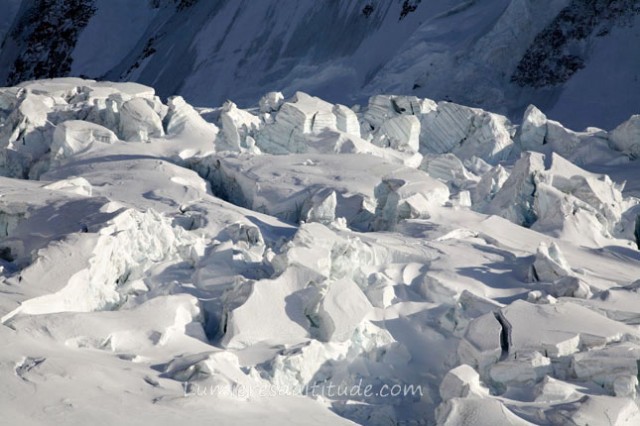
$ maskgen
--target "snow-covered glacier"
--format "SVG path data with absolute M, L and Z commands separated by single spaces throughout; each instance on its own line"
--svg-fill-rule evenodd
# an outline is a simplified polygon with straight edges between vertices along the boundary
M 31 81 L 0 89 L 0 409 L 7 424 L 251 424 L 480 425 L 519 424 L 636 425 L 640 420 L 637 392 L 640 354 L 640 258 L 639 115 L 632 116 L 610 131 L 593 127 L 574 132 L 530 105 L 518 121 L 478 108 L 412 96 L 377 95 L 352 108 L 303 93 L 266 92 L 255 108 L 243 109 L 230 100 L 216 108 L 196 108 L 178 96 L 162 100 L 153 88 L 138 84 L 65 78 Z

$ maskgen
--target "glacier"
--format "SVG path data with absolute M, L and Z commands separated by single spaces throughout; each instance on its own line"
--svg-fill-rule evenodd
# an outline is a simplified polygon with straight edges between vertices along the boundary
M 638 226 L 640 219 L 640 189 L 637 185 L 638 115 L 631 116 L 609 131 L 593 127 L 576 132 L 529 105 L 518 120 L 478 108 L 413 96 L 376 94 L 361 105 L 350 107 L 301 92 L 266 92 L 254 108 L 243 108 L 230 100 L 217 107 L 198 108 L 179 95 L 165 99 L 143 84 L 60 78 L 29 81 L 0 89 L 0 369 L 3 377 L 0 407 L 11 424 L 77 424 L 86 422 L 174 424 L 178 422 L 237 424 L 397 424 L 598 424 L 633 425 L 640 421 L 637 390 L 640 337 Z M 349 393 L 343 389 L 367 389 L 372 393 Z M 412 393 L 390 393 L 410 387 Z

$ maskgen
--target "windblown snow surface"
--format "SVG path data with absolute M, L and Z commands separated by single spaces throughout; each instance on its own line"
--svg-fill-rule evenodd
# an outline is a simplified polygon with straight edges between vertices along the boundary
M 640 212 L 639 197 L 640 115 L 633 116 L 612 130 L 571 131 L 530 105 L 517 125 L 501 115 L 452 103 L 378 94 L 358 108 L 332 104 L 299 91 L 288 98 L 276 92 L 266 94 L 255 109 L 242 110 L 230 101 L 218 108 L 196 109 L 177 96 L 162 102 L 152 88 L 133 83 L 112 83 L 68 78 L 27 82 L 0 90 L 0 406 L 3 425 L 352 424 L 528 425 L 533 424 L 640 425 L 637 391 L 640 354 Z

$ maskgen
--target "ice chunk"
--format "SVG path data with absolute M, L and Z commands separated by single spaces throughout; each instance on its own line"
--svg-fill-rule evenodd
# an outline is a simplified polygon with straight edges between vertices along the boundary
M 546 143 L 545 139 L 547 134 L 547 117 L 537 108 L 533 105 L 529 105 L 524 114 L 522 124 L 516 136 L 519 142 L 520 146 L 523 150 L 538 150 Z
M 316 274 L 305 272 L 297 268 L 290 268 L 275 279 L 252 282 L 239 282 L 233 291 L 226 296 L 226 318 L 222 325 L 224 333 L 222 344 L 229 348 L 243 348 L 262 341 L 273 341 L 293 343 L 299 343 L 309 337 L 309 321 L 306 316 L 306 309 L 314 302 L 315 292 L 311 291 L 305 291 L 310 282 L 317 278 Z
M 554 305 L 536 305 L 523 301 L 517 301 L 501 310 L 511 326 L 510 334 L 511 340 L 510 354 L 534 351 L 538 351 L 552 358 L 573 354 L 581 349 L 604 345 L 608 343 L 619 341 L 626 336 L 636 339 L 640 336 L 636 330 L 626 325 L 616 322 L 588 309 L 573 303 L 560 302 Z
M 605 175 L 599 175 L 590 173 L 574 165 L 557 154 L 551 154 L 551 166 L 548 171 L 552 176 L 551 184 L 563 193 L 570 194 L 597 210 L 609 221 L 613 223 L 620 220 L 623 197 L 621 192 L 624 188 L 624 184 L 620 185 L 613 183 L 609 176 Z
M 314 313 L 309 315 L 315 317 L 318 323 L 314 325 L 320 329 L 315 333 L 322 341 L 336 341 L 340 342 L 345 341 L 350 338 L 355 329 L 372 307 L 367 298 L 358 286 L 352 280 L 343 278 L 339 280 L 333 281 L 327 284 L 321 301 Z
M 258 146 L 263 151 L 276 154 L 295 153 L 306 152 L 306 143 L 304 135 L 319 133 L 326 129 L 337 129 L 337 119 L 333 112 L 333 105 L 320 99 L 298 91 L 292 98 L 283 104 L 275 115 L 275 121 L 266 125 L 261 131 L 257 133 L 255 139 Z
M 468 425 L 481 426 L 509 425 L 516 426 L 531 426 L 535 425 L 517 416 L 511 411 L 498 399 L 486 398 L 471 398 L 454 398 L 447 401 L 437 407 L 437 425 L 448 426 Z
M 540 283 L 541 287 L 550 295 L 554 297 L 571 297 L 585 299 L 590 298 L 592 294 L 590 287 L 586 282 L 575 276 L 566 276 L 549 283 Z
M 357 137 L 361 137 L 360 126 L 357 115 L 350 109 L 343 105 L 337 105 L 333 106 L 333 112 L 336 117 L 336 123 L 337 129 L 341 131 Z
M 542 304 L 553 304 L 557 303 L 557 299 L 553 296 L 546 293 L 540 290 L 535 290 L 527 293 L 527 301 L 531 303 Z
M 548 119 L 541 111 L 531 104 L 525 111 L 522 124 L 518 130 L 515 138 L 521 150 L 528 150 L 549 153 L 554 152 L 578 164 L 589 164 L 615 161 L 617 155 L 609 146 L 609 137 L 605 131 L 595 128 L 589 128 L 582 132 L 576 132 L 564 127 L 561 123 Z
M 218 132 L 218 128 L 214 124 L 206 122 L 198 112 L 181 97 L 175 96 L 168 99 L 168 111 L 164 120 L 166 128 L 167 136 L 184 135 L 194 138 L 199 138 L 212 143 L 216 139 Z
M 615 287 L 598 293 L 596 297 L 586 300 L 581 301 L 582 304 L 604 314 L 611 319 L 628 324 L 638 324 L 640 321 L 640 296 L 638 293 L 638 283 L 632 283 L 632 284 L 620 287 Z
M 90 183 L 84 178 L 80 177 L 70 177 L 70 178 L 54 182 L 53 182 L 44 186 L 42 188 L 55 190 L 68 192 L 74 194 L 86 196 L 92 196 L 92 187 Z
M 488 395 L 488 391 L 482 387 L 478 373 L 469 365 L 463 364 L 449 371 L 442 380 L 439 389 L 440 397 L 445 401 L 455 398 L 463 398 L 471 396 L 477 396 L 479 397 Z
M 376 307 L 383 308 L 390 306 L 396 298 L 395 291 L 393 285 L 389 282 L 385 283 L 379 283 L 379 284 L 370 286 L 365 289 L 365 293 L 371 304 Z
M 61 159 L 69 157 L 82 152 L 90 148 L 92 144 L 96 142 L 100 143 L 111 144 L 117 141 L 117 136 L 110 130 L 100 125 L 84 121 L 74 120 L 69 120 L 58 125 L 55 129 L 51 146 L 52 155 L 54 159 Z
M 546 376 L 535 387 L 535 395 L 536 393 L 535 401 L 540 402 L 562 402 L 579 399 L 579 395 L 574 386 L 568 383 L 561 381 L 550 376 Z
M 134 98 L 123 103 L 120 111 L 119 132 L 122 139 L 128 141 L 146 141 L 153 137 L 159 137 L 164 136 L 164 132 L 161 118 L 154 109 L 150 106 L 149 101 L 142 98 Z
M 615 184 L 606 176 L 599 176 L 588 172 L 572 164 L 556 154 L 544 155 L 539 153 L 525 152 L 515 165 L 509 177 L 488 205 L 481 210 L 491 214 L 497 214 L 515 223 L 557 236 L 564 234 L 572 238 L 597 240 L 602 237 L 608 238 L 614 231 L 620 219 L 625 204 L 619 186 Z M 595 231 L 590 235 L 584 233 L 584 228 L 591 228 Z
M 559 248 L 555 242 L 553 242 L 549 245 L 543 242 L 538 248 L 531 270 L 532 276 L 536 281 L 544 281 L 551 282 L 563 277 L 571 276 L 572 274 L 571 269 Z
M 253 148 L 253 136 L 258 131 L 261 126 L 260 118 L 248 112 L 238 108 L 233 102 L 228 101 L 223 106 L 220 117 L 220 121 L 222 129 L 222 133 L 225 139 L 224 149 L 240 152 L 244 150 Z
M 426 154 L 419 168 L 424 171 L 432 177 L 436 178 L 448 183 L 454 187 L 459 188 L 470 182 L 476 181 L 477 177 L 470 173 L 459 158 L 453 154 Z
M 22 178 L 28 177 L 31 166 L 48 152 L 50 148 L 53 126 L 49 119 L 48 113 L 56 105 L 56 100 L 46 95 L 35 94 L 26 92 L 17 92 L 16 97 L 16 106 L 3 121 L 0 127 L 0 173 L 6 176 Z
M 347 347 L 336 345 L 328 345 L 315 340 L 311 340 L 301 344 L 293 346 L 282 351 L 261 371 L 261 375 L 266 376 L 267 380 L 272 383 L 283 388 L 296 389 L 301 389 L 317 380 L 318 373 L 322 371 L 322 367 L 330 360 L 335 362 L 345 358 L 347 350 Z
M 615 149 L 616 149 L 634 158 L 640 157 L 640 115 L 633 115 L 633 116 L 613 130 L 609 136 L 609 138 Z
M 282 156 L 260 155 L 251 156 L 245 155 L 213 156 L 197 160 L 193 167 L 210 181 L 214 193 L 236 204 L 270 214 L 291 222 L 297 222 L 311 218 L 322 210 L 323 223 L 328 223 L 329 218 L 345 218 L 350 227 L 363 231 L 371 230 L 374 226 L 376 205 L 383 216 L 380 220 L 380 227 L 391 226 L 399 220 L 412 217 L 426 217 L 430 208 L 448 201 L 449 192 L 446 185 L 430 177 L 424 172 L 392 163 L 371 155 L 353 154 L 332 155 L 304 154 Z M 332 200 L 331 191 L 335 192 L 336 204 L 333 210 Z
M 570 369 L 572 374 L 580 380 L 591 381 L 610 390 L 614 393 L 626 393 L 630 394 L 620 396 L 630 396 L 631 392 L 629 389 L 631 383 L 630 379 L 635 378 L 637 384 L 638 366 L 638 360 L 640 360 L 640 347 L 637 343 L 625 342 L 623 343 L 576 354 L 572 356 Z
M 90 92 L 92 98 L 98 97 L 105 93 L 107 96 L 113 93 L 121 93 L 129 98 L 139 97 L 149 99 L 153 99 L 155 95 L 155 90 L 151 87 L 146 86 L 135 82 L 121 82 L 97 81 L 88 79 L 84 79 L 69 77 L 63 78 L 56 78 L 44 80 L 36 80 L 24 82 L 18 85 L 30 92 L 43 94 L 64 99 L 69 99 L 83 92 Z
M 428 218 L 430 209 L 443 204 L 449 199 L 449 190 L 444 184 L 432 178 L 420 171 L 408 169 L 385 177 L 375 190 L 375 196 L 377 200 L 375 229 L 379 230 L 386 229 L 391 229 L 400 221 L 405 219 Z
M 440 323 L 447 329 L 458 335 L 462 332 L 465 332 L 469 322 L 488 313 L 492 313 L 501 307 L 501 305 L 489 299 L 474 294 L 464 289 L 458 298 L 457 303 L 444 314 L 440 319 Z M 432 299 L 433 295 L 429 295 L 428 300 Z M 443 297 L 441 300 L 445 304 L 446 302 Z M 441 288 L 439 293 L 445 293 Z M 444 291 L 451 291 L 449 288 Z
M 284 95 L 280 92 L 269 92 L 261 98 L 259 102 L 260 112 L 265 113 L 272 113 L 278 111 L 284 102 Z
M 336 218 L 337 196 L 334 190 L 327 189 L 314 194 L 311 198 L 307 200 L 303 206 L 302 219 L 307 222 L 319 222 L 324 224 L 328 224 L 334 221 Z
M 252 372 L 248 374 L 244 371 L 236 355 L 228 351 L 210 351 L 191 354 L 185 354 L 176 357 L 165 366 L 163 376 L 176 380 L 181 382 L 181 391 L 184 398 L 197 397 L 207 397 L 216 400 L 233 400 L 235 404 L 239 401 L 248 402 L 253 402 L 266 396 L 278 396 L 278 393 L 270 393 L 277 389 L 268 387 L 266 382 Z
M 489 203 L 500 190 L 509 177 L 509 173 L 501 165 L 497 165 L 488 172 L 482 175 L 481 179 L 477 184 L 472 193 L 472 201 L 480 210 Z
M 388 332 L 369 323 L 364 323 L 355 329 L 349 340 L 341 343 L 324 343 L 314 340 L 290 347 L 284 349 L 270 362 L 258 367 L 260 371 L 260 375 L 273 384 L 290 389 L 301 389 L 308 385 L 307 391 L 313 396 L 313 385 L 329 380 L 343 378 L 343 386 L 359 380 L 347 372 L 340 366 L 349 364 L 356 360 L 365 365 L 375 365 L 375 358 L 395 367 L 406 364 L 407 360 L 403 355 L 403 350 L 394 341 Z M 365 374 L 365 380 L 370 380 L 369 374 Z
M 551 360 L 538 352 L 521 354 L 516 358 L 509 358 L 491 366 L 490 371 L 490 378 L 496 382 L 504 384 L 520 384 L 524 383 L 537 382 L 547 375 L 553 373 L 553 368 L 551 364 Z
M 173 228 L 168 219 L 152 210 L 142 213 L 132 209 L 121 209 L 108 222 L 90 226 L 79 236 L 67 240 L 62 244 L 50 246 L 39 252 L 38 260 L 22 272 L 23 283 L 39 282 L 45 272 L 50 278 L 48 293 L 25 300 L 22 304 L 11 316 L 22 314 L 32 315 L 56 312 L 84 312 L 114 308 L 123 300 L 118 287 L 127 281 L 140 278 L 144 271 L 152 265 L 162 261 L 182 261 L 193 262 L 196 255 L 194 251 L 198 238 L 189 234 L 181 228 Z M 82 247 L 81 251 L 69 265 L 69 251 L 74 247 Z
M 470 323 L 458 348 L 458 352 L 461 362 L 466 363 L 478 369 L 482 373 L 491 365 L 498 361 L 502 353 L 501 340 L 502 327 L 493 313 L 488 313 L 477 318 Z
M 537 214 L 534 208 L 534 197 L 540 173 L 544 170 L 544 157 L 540 154 L 524 153 L 522 157 L 517 161 L 509 177 L 495 196 L 488 206 L 487 211 L 489 213 L 497 214 L 515 223 L 530 227 L 537 219 Z
M 559 417 L 550 419 L 555 422 L 558 421 L 566 422 L 568 418 L 574 424 L 582 426 L 605 424 L 615 426 L 631 426 L 640 423 L 640 410 L 636 402 L 630 398 L 619 398 L 604 396 L 595 396 L 589 395 L 584 397 L 577 409 L 568 417 L 564 412 Z
M 511 153 L 513 146 L 511 138 L 511 125 L 505 117 L 447 102 L 440 102 L 436 110 L 424 115 L 421 121 L 422 125 L 420 140 L 421 152 L 425 153 L 439 154 L 452 152 L 462 159 L 468 159 L 474 156 L 481 158 L 491 164 L 507 159 Z
M 85 313 L 70 312 L 50 313 L 43 316 L 24 316 L 12 319 L 13 327 L 31 329 L 34 335 L 42 339 L 53 339 L 70 347 L 85 347 L 139 355 L 147 353 L 154 347 L 163 347 L 170 352 L 191 343 L 202 344 L 206 339 L 202 325 L 202 313 L 197 299 L 189 294 L 158 296 L 128 310 Z M 41 321 L 44 317 L 48 321 Z
M 412 281 L 412 286 L 425 300 L 436 303 L 451 304 L 455 299 L 456 293 L 427 271 L 421 276 Z
M 370 130 L 374 130 L 378 129 L 388 120 L 401 115 L 412 116 L 410 115 L 420 116 L 429 112 L 436 108 L 436 103 L 428 99 L 420 99 L 414 96 L 399 96 L 377 95 L 370 98 L 368 105 L 363 117 L 365 122 L 370 125 Z
M 414 116 L 401 115 L 401 116 L 391 118 L 383 122 L 378 131 L 374 134 L 372 142 L 378 146 L 385 147 L 389 147 L 401 151 L 418 152 L 419 147 L 420 121 Z
M 613 392 L 616 397 L 626 397 L 634 399 L 636 398 L 638 385 L 639 384 L 637 375 L 621 375 L 616 377 L 613 383 Z
M 86 120 L 103 126 L 119 134 L 120 110 L 124 100 L 122 95 L 118 93 L 110 95 L 106 98 L 102 98 L 92 99 L 92 105 L 88 108 Z

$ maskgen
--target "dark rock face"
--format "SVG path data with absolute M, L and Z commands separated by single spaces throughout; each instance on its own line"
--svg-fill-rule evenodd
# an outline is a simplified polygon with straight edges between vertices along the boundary
M 22 47 L 21 52 L 15 60 L 7 78 L 7 84 L 12 85 L 27 79 L 49 78 L 64 75 L 70 71 L 72 62 L 71 53 L 80 33 L 86 26 L 96 10 L 93 0 L 37 0 L 32 2 L 30 6 L 17 22 L 9 36 L 17 45 Z
M 422 1 L 420 0 L 404 0 L 403 4 L 402 5 L 402 9 L 400 15 L 400 20 L 404 19 L 407 15 L 415 11 L 420 3 Z
M 176 0 L 177 2 L 177 10 L 179 11 L 190 8 L 191 7 L 196 4 L 199 0 Z
M 573 0 L 569 6 L 562 10 L 554 20 L 538 35 L 521 60 L 510 80 L 522 87 L 528 86 L 536 88 L 557 85 L 565 82 L 574 74 L 584 66 L 584 56 L 587 52 L 584 40 L 593 37 L 603 36 L 609 33 L 615 25 L 629 25 L 634 15 L 640 14 L 640 0 Z

